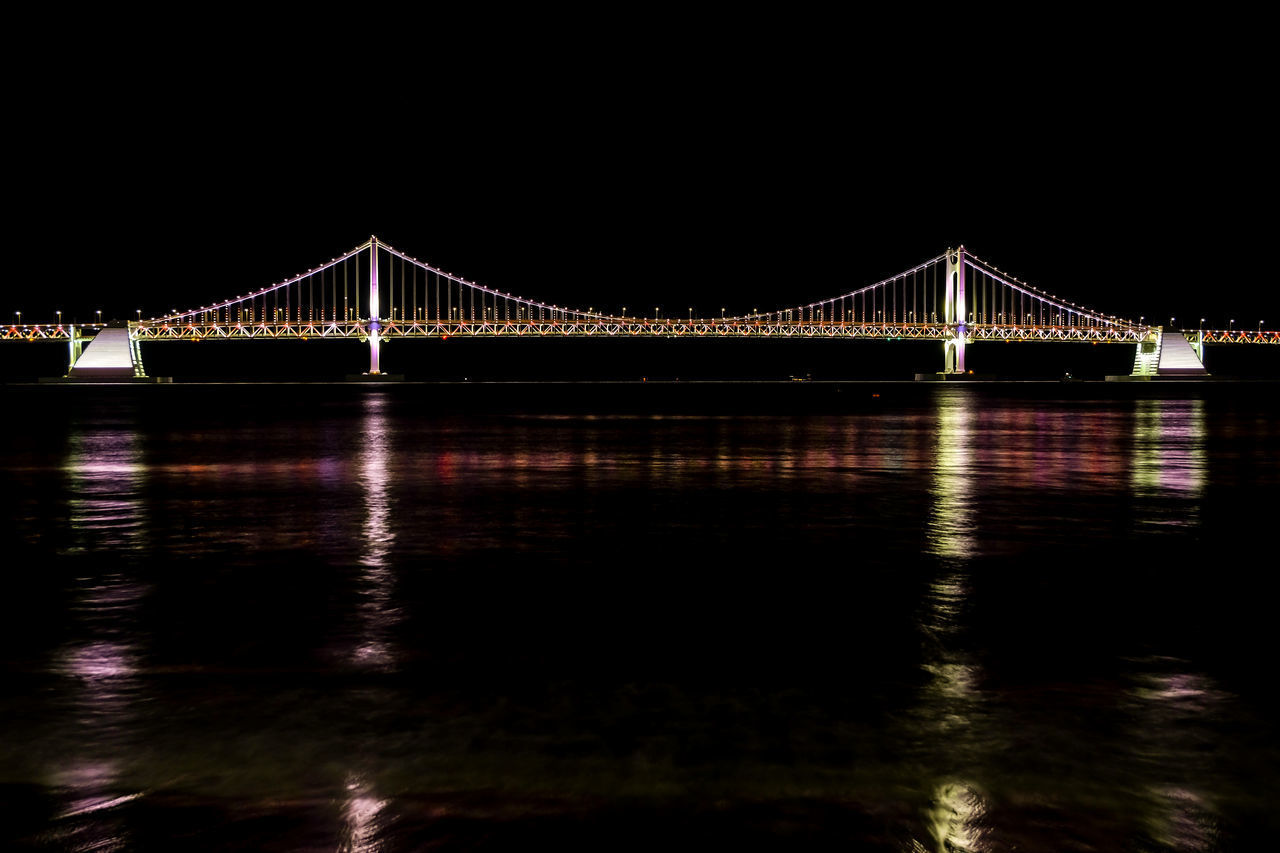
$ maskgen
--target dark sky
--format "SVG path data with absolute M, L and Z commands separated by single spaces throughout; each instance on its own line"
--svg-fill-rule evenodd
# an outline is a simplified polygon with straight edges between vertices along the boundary
M 587 43 L 553 20 L 504 21 L 502 32 L 398 29 L 381 20 L 364 40 L 334 21 L 319 46 L 242 40 L 236 22 L 183 21 L 189 35 L 208 27 L 208 39 L 98 41 L 89 27 L 45 44 L 55 58 L 74 56 L 78 72 L 66 81 L 27 68 L 10 107 L 18 150 L 7 178 L 9 252 L 0 310 L 27 316 L 157 313 L 248 291 L 319 263 L 376 235 L 407 253 L 498 288 L 561 304 L 602 307 L 662 305 L 667 312 L 767 309 L 835 295 L 899 271 L 960 242 L 998 266 L 1069 299 L 1119 314 L 1280 322 L 1267 222 L 1277 196 L 1271 141 L 1263 135 L 1264 76 L 1258 51 L 1221 43 L 1236 30 L 1187 23 L 1153 34 L 1142 21 L 1027 30 L 1018 49 L 988 46 L 989 31 L 856 30 L 822 20 L 595 20 L 596 37 Z

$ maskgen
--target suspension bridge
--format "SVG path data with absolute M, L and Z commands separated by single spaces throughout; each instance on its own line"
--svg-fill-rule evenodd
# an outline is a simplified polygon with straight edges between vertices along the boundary
M 287 280 L 211 304 L 120 324 L 14 324 L 3 329 L 2 341 L 65 341 L 69 351 L 68 379 L 86 381 L 146 379 L 141 352 L 142 342 L 351 338 L 369 344 L 369 377 L 379 377 L 381 343 L 397 338 L 510 337 L 814 338 L 941 341 L 943 378 L 966 374 L 966 346 L 988 341 L 1117 343 L 1135 345 L 1133 377 L 1208 375 L 1203 365 L 1205 344 L 1280 344 L 1280 331 L 1235 329 L 1177 332 L 1104 314 L 1047 293 L 998 269 L 960 246 L 890 277 L 831 298 L 779 310 L 713 318 L 616 315 L 550 304 L 488 287 L 423 262 L 373 237 L 351 251 Z

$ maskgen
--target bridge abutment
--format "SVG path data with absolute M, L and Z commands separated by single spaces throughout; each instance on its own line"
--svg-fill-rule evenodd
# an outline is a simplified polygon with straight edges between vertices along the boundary
M 136 336 L 133 324 L 113 323 L 101 329 L 86 345 L 77 330 L 73 330 L 70 342 L 71 363 L 65 378 L 74 382 L 104 382 L 163 381 L 167 380 L 153 380 L 146 375 L 142 360 L 139 340 Z
M 69 330 L 69 353 L 68 374 L 81 356 L 83 350 L 84 342 L 78 327 L 72 325 Z

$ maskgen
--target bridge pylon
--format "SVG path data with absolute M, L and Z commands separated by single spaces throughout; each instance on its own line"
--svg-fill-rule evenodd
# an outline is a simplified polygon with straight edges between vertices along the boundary
M 944 286 L 945 304 L 944 320 L 948 336 L 944 341 L 944 374 L 965 374 L 965 350 L 967 331 L 966 319 L 965 278 L 965 250 L 962 244 L 957 250 L 948 249 L 946 255 L 946 274 Z
M 369 304 L 368 340 L 370 347 L 370 368 L 368 372 L 370 376 L 380 375 L 380 355 L 381 337 L 380 308 L 378 290 L 378 241 L 375 235 L 370 237 L 370 289 Z

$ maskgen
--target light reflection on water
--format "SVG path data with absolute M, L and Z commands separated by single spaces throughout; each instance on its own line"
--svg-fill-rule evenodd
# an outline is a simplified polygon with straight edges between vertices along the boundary
M 1148 833 L 1154 842 L 1164 848 L 1191 853 L 1211 853 L 1221 850 L 1221 836 L 1217 817 L 1212 806 L 1201 794 L 1183 787 L 1173 786 L 1154 786 L 1149 793 L 1154 802 L 1148 821 Z
M 937 853 L 978 853 L 990 849 L 986 842 L 985 820 L 987 808 L 983 795 L 972 785 L 964 782 L 953 781 L 940 784 L 935 790 L 929 816 L 929 830 Z
M 975 542 L 973 535 L 975 521 L 973 514 L 975 484 L 972 478 L 971 457 L 974 438 L 971 432 L 972 404 L 969 396 L 951 396 L 941 398 L 937 416 L 935 453 L 930 492 L 932 501 L 927 529 L 927 540 L 930 553 L 947 558 L 971 557 Z
M 926 636 L 924 671 L 930 675 L 921 692 L 917 717 L 921 735 L 930 746 L 929 753 L 940 756 L 944 764 L 933 769 L 945 779 L 935 784 L 925 815 L 925 827 L 933 843 L 928 847 L 916 840 L 912 850 L 967 851 L 974 853 L 985 850 L 985 800 L 974 783 L 945 777 L 981 761 L 992 737 L 978 684 L 982 671 L 971 653 L 965 649 L 966 602 L 970 592 L 966 573 L 958 568 L 938 578 L 930 587 L 921 624 Z M 949 554 L 948 563 L 956 564 Z
M 140 722 L 135 707 L 146 699 L 138 674 L 140 646 L 134 615 L 143 598 L 143 587 L 117 574 L 98 579 L 82 578 L 85 587 L 75 609 L 82 636 L 60 650 L 53 670 L 68 680 L 68 711 L 73 719 L 66 725 L 76 747 L 48 769 L 49 783 L 63 803 L 50 834 L 75 850 L 128 849 L 128 834 L 117 809 L 142 795 L 128 787 L 121 770 L 124 751 L 138 739 Z
M 1077 802 L 1110 797 L 1151 845 L 1196 851 L 1218 850 L 1225 800 L 1212 720 L 1230 718 L 1239 701 L 1201 665 L 1179 660 L 1131 663 L 1120 673 L 1082 675 L 1051 655 L 1055 633 L 1124 638 L 1079 596 L 1072 616 L 1042 628 L 1036 613 L 1098 578 L 1054 562 L 1052 551 L 1097 538 L 1101 564 L 1118 542 L 1131 557 L 1152 542 L 1197 532 L 1213 478 L 1209 414 L 1202 400 L 1152 400 L 1056 410 L 947 390 L 921 407 L 817 417 L 483 419 L 407 416 L 382 389 L 314 422 L 270 424 L 153 433 L 118 423 L 73 429 L 60 469 L 76 577 L 56 615 L 68 625 L 47 653 L 60 715 L 41 781 L 56 806 L 48 838 L 76 849 L 130 849 L 129 804 L 148 799 L 160 769 L 140 774 L 136 749 L 190 681 L 157 679 L 146 667 L 162 647 L 144 604 L 164 590 L 226 591 L 198 642 L 167 625 L 193 652 L 174 669 L 206 673 L 191 702 L 198 707 L 226 684 L 224 742 L 188 748 L 217 784 L 234 789 L 243 771 L 208 756 L 222 750 L 256 760 L 319 767 L 327 837 L 342 851 L 395 850 L 405 804 L 431 784 L 458 790 L 556 790 L 557 773 L 591 779 L 591 792 L 607 802 L 648 748 L 668 759 L 651 767 L 655 788 L 701 796 L 697 772 L 715 762 L 763 776 L 782 766 L 801 795 L 838 799 L 847 788 L 902 799 L 894 842 L 925 852 L 1033 849 L 1030 810 L 1067 825 Z M 671 662 L 701 650 L 687 621 L 720 617 L 678 613 L 686 598 L 720 608 L 733 594 L 758 612 L 748 623 L 717 622 L 718 661 L 735 665 L 735 637 L 766 634 L 782 659 L 844 665 L 888 657 L 893 667 L 847 686 L 861 704 L 885 703 L 881 730 L 836 722 L 816 733 L 752 731 L 753 703 L 798 706 L 794 720 L 823 719 L 806 688 L 753 688 L 751 700 L 698 694 L 724 675 L 711 665 L 690 675 Z M 638 699 L 613 702 L 605 687 L 580 709 L 571 699 L 513 697 L 488 665 L 533 645 L 542 659 L 577 654 L 582 645 L 627 647 L 609 623 L 639 597 L 649 614 L 627 624 L 656 656 L 634 672 L 604 653 L 586 680 L 624 678 Z M 841 594 L 900 632 L 807 643 L 803 615 L 779 617 L 781 609 Z M 271 691 L 237 682 L 274 643 L 287 647 L 269 660 L 288 677 L 292 665 L 318 682 L 314 710 L 271 704 Z M 448 702 L 432 695 L 431 644 L 446 645 L 458 668 Z M 542 607 L 566 625 L 527 619 L 522 637 L 506 637 L 487 605 L 509 618 Z M 796 743 L 823 743 L 857 757 L 810 768 Z M 666 706 L 632 684 L 648 678 L 691 681 Z M 537 578 L 508 592 L 505 562 L 518 550 L 547 559 L 516 564 Z M 1087 837 L 1132 839 L 1103 808 Z M 1071 716 L 1117 721 L 1124 737 L 1108 742 Z M 994 569 L 1037 579 L 1005 599 Z M 258 702 L 303 723 L 284 738 Z M 1045 763 L 1009 753 L 1013 741 L 1045 749 Z M 715 597 L 695 587 L 730 560 Z M 713 768 L 719 793 L 735 794 L 733 772 Z M 1099 777 L 1054 778 L 1058 767 L 1094 769 Z M 560 602 L 589 587 L 593 603 L 575 609 Z M 705 709 L 739 703 L 723 727 Z M 211 647 L 228 676 L 199 659 Z M 544 630 L 570 638 L 563 646 L 542 642 Z M 866 755 L 889 755 L 877 777 Z M 773 796 L 740 783 L 743 798 Z M 315 673 L 316 659 L 345 674 Z
M 143 795 L 124 781 L 125 750 L 138 739 L 140 722 L 136 707 L 147 699 L 138 676 L 144 636 L 137 613 L 147 593 L 146 586 L 118 568 L 121 556 L 134 558 L 149 546 L 150 534 L 145 495 L 147 476 L 140 437 L 130 424 L 90 424 L 71 433 L 63 468 L 67 481 L 70 552 L 92 554 L 85 568 L 92 573 L 75 579 L 75 595 L 70 611 L 74 628 L 73 638 L 55 653 L 52 670 L 66 680 L 68 729 L 76 747 L 47 769 L 49 784 L 63 802 L 48 836 L 72 850 L 128 850 L 131 840 L 119 809 Z
M 975 438 L 970 425 L 975 415 L 968 395 L 944 397 L 937 412 L 936 439 L 930 490 L 931 501 L 926 540 L 926 550 L 953 568 L 930 585 L 922 625 L 928 641 L 923 669 L 931 676 L 922 691 L 920 715 L 925 733 L 941 755 L 972 755 L 978 695 L 975 688 L 979 673 L 977 665 L 963 647 L 966 602 L 969 594 L 967 574 L 963 568 L 975 554 L 975 489 L 973 459 Z M 927 848 L 918 840 L 913 842 L 915 850 L 974 852 L 985 850 L 981 822 L 984 812 L 983 798 L 971 784 L 951 779 L 935 786 L 924 820 L 932 844 Z
M 1215 685 L 1207 675 L 1186 669 L 1186 662 L 1174 659 L 1146 661 L 1148 669 L 1136 672 L 1127 697 L 1136 726 L 1133 735 L 1134 750 L 1147 761 L 1159 767 L 1161 780 L 1146 786 L 1146 830 L 1154 842 L 1171 849 L 1191 851 L 1214 851 L 1219 849 L 1219 828 L 1212 796 L 1197 789 L 1199 782 L 1213 773 L 1213 757 L 1205 750 L 1216 722 L 1226 716 L 1231 697 Z
M 383 812 L 387 805 L 387 800 L 377 797 L 369 779 L 354 773 L 349 773 L 345 783 L 346 796 L 343 802 L 343 828 L 338 847 L 339 853 L 377 853 L 386 849 L 381 838 L 385 823 Z
M 1205 447 L 1206 428 L 1203 400 L 1138 400 L 1134 417 L 1133 458 L 1130 469 L 1132 488 L 1141 524 L 1191 528 L 1199 523 L 1200 502 L 1204 490 L 1207 466 Z
M 88 426 L 71 433 L 64 469 L 68 482 L 67 495 L 70 523 L 70 549 L 77 552 L 101 550 L 124 552 L 145 550 L 150 532 L 142 490 L 146 475 L 140 439 L 135 428 L 128 425 L 107 424 Z
M 365 516 L 362 527 L 362 553 L 358 562 L 362 568 L 358 583 L 357 613 L 360 625 L 357 645 L 352 654 L 352 662 L 359 667 L 388 671 L 395 667 L 395 651 L 389 634 L 402 615 L 395 601 L 395 573 L 389 558 L 396 539 L 391 492 L 393 472 L 392 426 L 386 412 L 387 402 L 383 395 L 372 394 L 366 398 L 364 415 L 359 437 L 359 485 L 363 498 Z

